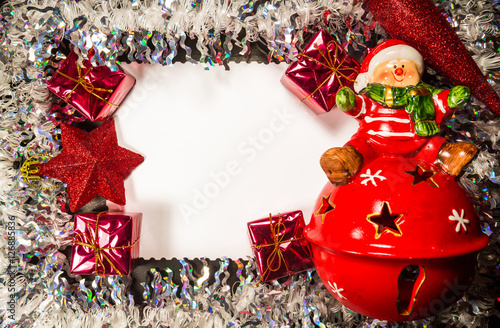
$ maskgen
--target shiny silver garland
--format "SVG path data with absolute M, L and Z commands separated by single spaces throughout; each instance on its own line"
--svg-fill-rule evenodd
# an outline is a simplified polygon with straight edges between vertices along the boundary
M 19 170 L 24 160 L 35 154 L 57 155 L 60 151 L 58 123 L 72 120 L 72 108 L 52 111 L 52 98 L 46 87 L 45 72 L 57 67 L 58 48 L 66 38 L 86 59 L 90 47 L 97 50 L 91 60 L 93 64 L 116 67 L 119 56 L 126 56 L 128 60 L 171 65 L 181 48 L 186 54 L 185 59 L 206 69 L 214 65 L 227 65 L 236 51 L 248 58 L 252 43 L 260 43 L 266 46 L 268 60 L 290 62 L 294 60 L 307 32 L 313 32 L 323 28 L 336 35 L 345 47 L 349 46 L 356 52 L 364 52 L 366 41 L 386 38 L 384 31 L 372 22 L 370 13 L 365 12 L 361 5 L 348 0 L 230 1 L 219 0 L 199 1 L 59 0 L 17 1 L 11 0 L 0 12 L 0 231 L 0 314 L 3 326 L 16 327 L 233 327 L 288 327 L 292 326 L 345 327 L 433 327 L 441 323 L 463 327 L 483 327 L 488 316 L 496 315 L 494 282 L 499 280 L 500 204 L 498 154 L 500 120 L 476 102 L 454 115 L 446 127 L 448 138 L 471 140 L 481 147 L 479 157 L 467 167 L 460 181 L 476 202 L 483 229 L 490 237 L 492 243 L 479 255 L 479 266 L 471 288 L 458 303 L 435 318 L 399 324 L 370 319 L 349 311 L 328 294 L 314 271 L 299 274 L 282 283 L 258 284 L 253 261 L 245 262 L 237 260 L 236 285 L 227 285 L 229 259 L 219 261 L 219 269 L 211 273 L 216 282 L 209 284 L 205 274 L 194 275 L 188 262 L 181 260 L 180 284 L 175 284 L 172 269 L 152 269 L 143 285 L 144 304 L 135 304 L 130 292 L 131 277 L 109 277 L 87 280 L 69 275 L 68 261 L 63 251 L 72 242 L 72 216 L 64 211 L 65 188 L 49 180 L 43 182 L 42 188 L 35 188 L 22 177 Z M 496 90 L 500 91 L 500 57 L 497 51 L 500 13 L 497 1 L 454 0 L 435 2 L 446 11 L 446 16 Z M 193 59 L 193 50 L 185 43 L 193 39 L 200 59 Z M 204 274 L 209 268 L 209 260 L 202 259 Z

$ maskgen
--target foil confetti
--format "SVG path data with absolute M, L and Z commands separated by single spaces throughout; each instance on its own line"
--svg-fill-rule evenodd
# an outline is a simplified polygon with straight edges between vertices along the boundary
M 204 69 L 220 64 L 228 69 L 238 53 L 245 60 L 251 60 L 254 53 L 264 51 L 267 61 L 292 63 L 310 36 L 322 28 L 334 34 L 341 45 L 357 58 L 362 58 L 368 43 L 386 39 L 388 35 L 374 20 L 361 1 L 346 0 L 234 1 L 133 1 L 129 0 L 27 1 L 11 0 L 0 11 L 0 246 L 0 313 L 5 327 L 233 327 L 294 327 L 298 326 L 339 327 L 483 327 L 489 316 L 498 315 L 493 305 L 498 297 L 494 283 L 500 280 L 500 170 L 498 163 L 500 119 L 476 101 L 454 114 L 443 129 L 449 140 L 468 140 L 479 146 L 481 152 L 460 177 L 461 184 L 475 201 L 483 230 L 491 239 L 490 245 L 479 254 L 478 270 L 471 287 L 464 298 L 435 318 L 402 324 L 385 322 L 364 317 L 345 308 L 329 295 L 314 271 L 307 271 L 283 280 L 257 284 L 259 278 L 253 260 L 217 260 L 201 259 L 197 270 L 188 259 L 178 260 L 179 271 L 168 268 L 152 268 L 143 282 L 140 295 L 132 294 L 132 277 L 82 277 L 69 275 L 69 263 L 65 254 L 72 237 L 72 220 L 65 208 L 68 198 L 64 187 L 49 179 L 41 183 L 48 189 L 35 188 L 22 178 L 19 168 L 32 155 L 56 156 L 62 151 L 60 124 L 81 121 L 73 116 L 74 110 L 53 98 L 46 86 L 47 80 L 65 57 L 64 48 L 70 45 L 94 65 L 105 65 L 116 71 L 119 57 L 130 61 L 170 65 L 183 59 Z M 495 90 L 500 91 L 500 59 L 498 46 L 500 11 L 498 1 L 464 0 L 434 0 L 435 4 L 444 10 L 446 20 L 459 36 Z M 449 82 L 429 69 L 436 86 L 449 86 Z M 15 231 L 14 253 L 7 252 L 10 231 Z M 95 54 L 88 58 L 91 48 Z

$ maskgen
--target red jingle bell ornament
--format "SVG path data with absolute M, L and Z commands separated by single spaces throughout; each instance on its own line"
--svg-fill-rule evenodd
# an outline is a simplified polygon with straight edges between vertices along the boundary
M 488 244 L 488 237 L 480 231 L 479 221 L 471 201 L 452 176 L 423 161 L 393 157 L 381 157 L 369 163 L 351 183 L 343 186 L 326 185 L 316 203 L 311 221 L 305 230 L 305 237 L 311 242 L 314 263 L 318 273 L 330 293 L 339 301 L 352 310 L 373 318 L 392 321 L 415 320 L 435 315 L 457 301 L 468 287 L 474 273 L 477 253 Z
M 356 118 L 360 124 L 357 132 L 345 146 L 327 150 L 319 161 L 331 183 L 326 185 L 317 201 L 311 222 L 305 229 L 304 237 L 311 242 L 314 263 L 320 277 L 331 294 L 340 302 L 355 311 L 373 318 L 394 321 L 415 320 L 435 315 L 459 299 L 469 285 L 475 269 L 477 253 L 488 244 L 488 237 L 482 233 L 473 204 L 454 178 L 477 152 L 477 146 L 466 142 L 449 143 L 439 135 L 441 122 L 455 109 L 463 107 L 470 98 L 470 89 L 460 86 L 444 91 L 420 82 L 423 70 L 423 58 L 416 49 L 399 40 L 388 40 L 375 47 L 364 61 L 355 88 L 357 95 L 347 87 L 337 93 L 336 102 L 339 109 Z

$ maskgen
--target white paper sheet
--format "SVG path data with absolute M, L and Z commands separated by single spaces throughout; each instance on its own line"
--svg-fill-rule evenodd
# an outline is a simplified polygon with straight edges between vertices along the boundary
M 327 180 L 319 164 L 320 155 L 329 148 L 343 145 L 357 129 L 357 122 L 338 110 L 317 116 L 279 82 L 288 65 L 240 64 L 231 63 L 229 72 L 218 66 L 205 72 L 202 67 L 189 64 L 177 64 L 171 67 L 132 64 L 123 66 L 137 78 L 137 84 L 115 115 L 120 145 L 145 156 L 145 162 L 135 169 L 125 183 L 127 201 L 126 210 L 143 212 L 143 223 L 140 244 L 140 253 L 143 258 L 204 257 L 214 259 L 218 257 L 244 258 L 252 254 L 247 235 L 247 222 L 282 212 L 302 210 L 308 223 L 316 198 Z

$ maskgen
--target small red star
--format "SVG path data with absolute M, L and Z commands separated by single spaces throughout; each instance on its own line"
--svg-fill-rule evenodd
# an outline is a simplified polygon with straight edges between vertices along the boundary
M 394 234 L 396 236 L 402 236 L 401 230 L 398 224 L 403 214 L 393 214 L 388 203 L 389 202 L 384 202 L 380 213 L 375 213 L 367 215 L 367 220 L 374 225 L 376 229 L 375 240 L 381 237 L 382 233 L 387 232 Z
M 413 180 L 412 185 L 415 185 L 421 182 L 425 182 L 431 186 L 434 187 L 438 188 L 439 186 L 433 179 L 437 172 L 431 170 L 427 170 L 423 169 L 420 165 L 416 165 L 415 170 L 413 171 L 404 171 L 407 173 L 413 176 Z
M 61 180 L 67 184 L 70 208 L 74 212 L 86 204 L 98 195 L 120 205 L 124 205 L 126 201 L 125 197 L 124 180 L 134 168 L 144 161 L 144 157 L 119 146 L 117 141 L 114 120 L 108 120 L 89 133 L 69 125 L 61 124 L 62 153 L 44 164 L 38 164 L 40 168 L 40 174 Z
M 323 225 L 324 221 L 326 214 L 335 209 L 335 204 L 331 203 L 330 201 L 331 191 L 330 194 L 327 196 L 322 196 L 322 203 L 319 208 L 316 214 L 318 217 L 320 214 L 322 223 Z

